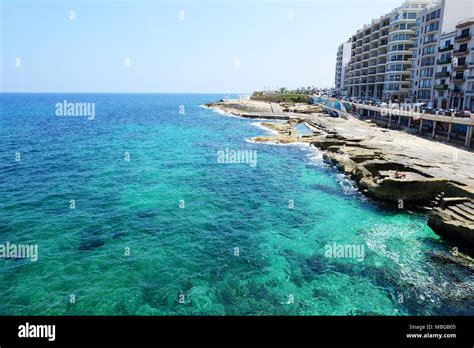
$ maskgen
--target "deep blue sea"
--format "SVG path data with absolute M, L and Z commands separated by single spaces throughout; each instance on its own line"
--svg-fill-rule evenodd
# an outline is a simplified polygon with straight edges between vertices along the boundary
M 247 139 L 266 133 L 252 121 L 223 115 L 201 106 L 227 95 L 181 94 L 0 94 L 0 244 L 12 243 L 38 246 L 38 259 L 0 258 L 0 315 L 385 315 L 474 315 L 473 274 L 457 265 L 441 262 L 431 254 L 447 252 L 451 247 L 426 226 L 426 215 L 388 207 L 364 198 L 346 178 L 324 162 L 316 149 L 301 145 L 283 146 L 250 143 Z M 65 102 L 95 103 L 95 118 L 56 116 L 56 104 Z M 257 152 L 256 167 L 245 163 L 219 163 L 217 154 L 225 149 Z M 326 247 L 333 244 L 364 247 L 364 258 L 327 256 Z

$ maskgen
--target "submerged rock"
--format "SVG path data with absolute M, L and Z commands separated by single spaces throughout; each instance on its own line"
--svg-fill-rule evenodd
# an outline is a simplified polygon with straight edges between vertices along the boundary
M 87 251 L 95 249 L 105 244 L 105 241 L 102 239 L 95 238 L 97 239 L 86 240 L 81 242 L 80 247 L 79 245 L 78 250 L 85 251 Z
M 430 257 L 444 263 L 450 263 L 458 265 L 464 267 L 468 269 L 472 272 L 474 272 L 474 260 L 470 257 L 461 253 L 457 253 L 457 255 L 449 254 L 451 253 L 441 252 L 431 252 L 431 251 L 427 253 Z

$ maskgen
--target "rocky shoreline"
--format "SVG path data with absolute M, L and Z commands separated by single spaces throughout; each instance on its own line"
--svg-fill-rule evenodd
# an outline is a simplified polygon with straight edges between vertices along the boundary
M 354 180 L 361 191 L 370 198 L 390 204 L 402 209 L 409 207 L 428 209 L 428 224 L 436 233 L 452 242 L 454 250 L 474 256 L 474 155 L 471 151 L 432 141 L 398 131 L 384 129 L 357 119 L 344 119 L 328 117 L 321 108 L 304 104 L 297 104 L 292 106 L 286 122 L 261 122 L 262 126 L 275 132 L 274 135 L 255 137 L 252 141 L 288 144 L 297 142 L 307 143 L 323 151 L 323 158 Z M 267 112 L 270 108 L 269 103 L 258 101 L 233 101 L 206 104 L 207 107 L 217 109 L 240 117 L 249 109 L 253 112 Z M 303 123 L 313 131 L 313 135 L 298 135 L 294 128 L 298 123 Z M 310 117 L 299 118 L 292 112 L 305 113 Z M 287 111 L 288 107 L 282 106 Z

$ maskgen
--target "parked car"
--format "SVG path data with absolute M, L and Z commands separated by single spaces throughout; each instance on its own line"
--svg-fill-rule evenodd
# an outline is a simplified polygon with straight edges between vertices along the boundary
M 421 112 L 427 113 L 431 113 L 432 110 L 433 109 L 425 104 L 421 105 L 420 108 Z

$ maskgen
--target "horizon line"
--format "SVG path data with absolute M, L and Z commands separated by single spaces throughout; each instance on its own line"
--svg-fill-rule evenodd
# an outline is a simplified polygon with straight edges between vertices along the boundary
M 23 92 L 11 91 L 0 91 L 0 94 L 251 94 L 254 92 L 45 92 L 37 91 L 29 92 L 21 91 Z

